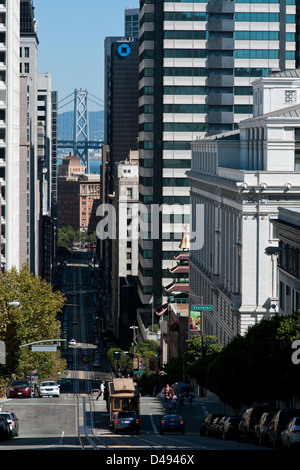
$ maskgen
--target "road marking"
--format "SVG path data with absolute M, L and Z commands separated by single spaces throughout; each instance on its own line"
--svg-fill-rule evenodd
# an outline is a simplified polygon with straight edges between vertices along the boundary
M 153 415 L 151 413 L 150 415 L 150 420 L 155 434 L 158 434 L 158 431 L 154 421 Z

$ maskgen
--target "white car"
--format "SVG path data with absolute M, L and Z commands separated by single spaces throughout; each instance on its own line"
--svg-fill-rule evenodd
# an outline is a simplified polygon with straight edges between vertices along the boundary
M 75 339 L 71 339 L 69 342 L 69 345 L 76 345 L 77 344 Z
M 52 381 L 43 381 L 45 382 L 41 382 L 39 388 L 39 395 L 40 397 L 49 396 L 55 396 L 59 397 L 60 395 L 60 388 L 58 384 L 56 382 Z

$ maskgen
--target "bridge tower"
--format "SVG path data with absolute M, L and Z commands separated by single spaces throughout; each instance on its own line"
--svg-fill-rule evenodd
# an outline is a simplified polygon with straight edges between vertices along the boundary
M 89 173 L 89 134 L 88 111 L 88 90 L 79 89 L 75 89 L 74 94 L 74 122 L 73 145 L 73 149 L 74 155 L 80 157 L 84 164 L 86 168 L 85 172 Z

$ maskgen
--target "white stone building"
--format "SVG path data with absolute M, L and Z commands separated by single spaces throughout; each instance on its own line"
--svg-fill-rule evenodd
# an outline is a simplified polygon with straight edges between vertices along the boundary
M 278 237 L 271 220 L 277 218 L 278 206 L 300 206 L 300 175 L 298 163 L 298 142 L 300 130 L 300 79 L 298 71 L 280 73 L 258 80 L 253 84 L 254 104 L 254 117 L 243 121 L 239 124 L 240 130 L 194 141 L 192 145 L 192 168 L 187 174 L 191 181 L 192 224 L 191 229 L 190 272 L 190 304 L 200 303 L 199 298 L 203 297 L 203 303 L 213 305 L 213 311 L 204 313 L 204 333 L 217 335 L 220 343 L 226 344 L 236 334 L 244 334 L 249 326 L 278 311 L 277 267 Z M 197 247 L 193 242 L 192 232 L 203 233 L 203 244 Z M 203 212 L 203 217 L 195 216 Z
M 125 279 L 129 276 L 137 276 L 138 272 L 138 237 L 139 215 L 139 193 L 138 189 L 139 181 L 139 176 L 138 155 L 137 151 L 131 151 L 128 160 L 121 162 L 117 164 L 117 174 L 114 185 L 115 191 L 113 201 L 116 219 L 116 235 L 112 241 L 112 269 L 111 276 L 112 292 L 116 293 L 111 300 L 111 308 L 114 325 L 119 325 L 119 318 L 121 309 L 120 302 L 121 278 Z
M 300 207 L 278 207 L 278 218 L 273 221 L 279 240 L 278 263 L 278 285 L 279 307 L 279 313 L 282 315 L 288 315 L 300 309 L 300 281 L 299 277 L 300 257 Z
M 20 75 L 19 71 L 20 63 L 19 57 L 20 47 L 20 0 L 14 0 L 7 2 L 0 1 L 0 31 L 4 38 L 0 46 L 0 112 L 1 116 L 0 123 L 0 164 L 1 206 L 1 267 L 9 269 L 13 266 L 19 267 L 19 245 L 20 197 L 19 193 L 20 181 L 19 167 L 20 161 L 19 147 L 20 143 Z

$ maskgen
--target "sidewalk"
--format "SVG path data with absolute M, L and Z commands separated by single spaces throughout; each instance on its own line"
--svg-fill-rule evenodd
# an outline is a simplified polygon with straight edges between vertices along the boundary
M 201 411 L 206 415 L 213 413 L 224 413 L 224 415 L 230 415 L 234 414 L 232 408 L 222 402 L 218 396 L 214 394 L 207 390 L 205 396 L 196 396 L 193 400 L 191 404 L 187 398 L 184 401 L 184 407 L 177 404 L 176 409 L 176 413 L 185 416 L 192 415 L 199 411 L 199 407 L 201 407 Z M 164 399 L 165 398 L 161 397 L 163 405 L 164 405 Z M 169 413 L 168 409 L 166 409 L 166 413 Z

